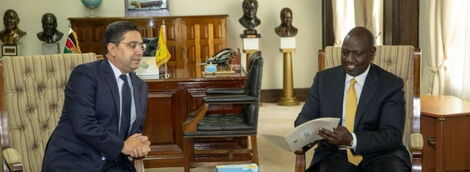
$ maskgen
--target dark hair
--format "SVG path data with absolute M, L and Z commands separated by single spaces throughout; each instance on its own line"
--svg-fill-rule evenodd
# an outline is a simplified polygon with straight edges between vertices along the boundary
M 7 9 L 9 10 L 6 10 L 4 14 L 4 19 L 3 17 L 4 21 L 4 24 L 6 20 L 5 20 L 7 16 L 7 14 L 13 14 L 15 19 L 17 19 L 17 25 L 19 23 L 19 19 L 18 15 L 16 11 L 12 9 Z
M 375 40 L 374 36 L 370 30 L 366 29 L 368 31 L 366 33 L 368 41 L 369 41 L 370 45 L 369 45 L 371 48 L 375 46 Z
M 104 42 L 104 54 L 108 53 L 107 47 L 108 43 L 118 44 L 120 41 L 124 39 L 123 36 L 126 33 L 130 31 L 139 31 L 137 26 L 133 23 L 129 21 L 116 21 L 114 22 L 109 24 L 106 28 L 104 35 L 103 44 Z
M 286 7 L 287 8 L 284 8 L 282 9 L 280 15 L 282 19 L 283 14 L 288 13 L 292 14 L 292 10 L 291 9 Z
M 243 9 L 246 5 L 247 6 L 251 5 L 251 3 L 254 3 L 255 6 L 258 7 L 258 2 L 255 0 L 244 0 L 242 3 L 242 5 Z
M 11 13 L 15 15 L 17 18 L 18 16 L 18 15 L 16 11 L 12 9 L 9 9 L 5 11 L 4 15 Z
M 364 27 L 358 26 L 354 28 L 348 33 L 348 34 L 345 38 L 343 42 L 344 43 L 348 37 L 349 36 L 365 36 L 368 42 L 370 47 L 371 48 L 375 46 L 375 39 L 371 31 Z
M 51 13 L 46 13 L 42 16 L 41 21 L 44 23 L 46 21 L 47 17 L 51 17 L 54 21 L 55 24 L 57 21 L 57 19 L 55 15 Z

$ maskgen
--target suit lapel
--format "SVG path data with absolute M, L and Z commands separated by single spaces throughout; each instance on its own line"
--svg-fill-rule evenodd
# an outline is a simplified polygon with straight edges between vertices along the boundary
M 368 74 L 365 81 L 360 98 L 358 106 L 356 113 L 355 124 L 356 127 L 357 125 L 363 116 L 366 109 L 372 98 L 375 95 L 378 88 L 378 75 L 376 66 L 372 63 Z
M 333 90 L 332 93 L 333 100 L 332 105 L 334 105 L 333 110 L 334 108 L 333 116 L 338 118 L 342 119 L 343 103 L 344 94 L 345 80 L 346 74 L 343 67 L 341 67 L 339 68 L 340 72 L 335 72 L 334 79 L 331 80 L 335 83 L 331 84 L 331 85 L 335 85 L 340 87 L 330 87 L 331 90 Z
M 139 92 L 141 92 L 141 90 L 140 86 L 137 81 L 137 77 L 133 71 L 130 75 L 133 88 L 133 91 L 136 114 L 136 118 L 133 125 L 132 124 L 131 132 L 136 131 L 137 127 L 141 125 L 140 122 L 142 121 L 143 115 L 142 108 L 139 108 L 141 105 L 142 104 L 140 95 L 143 95 Z
M 114 104 L 115 104 L 115 109 L 117 113 L 117 119 L 119 119 L 120 106 L 119 97 L 119 93 L 117 84 L 114 73 L 112 70 L 108 60 L 104 60 L 102 64 L 101 62 L 100 68 L 104 74 L 104 79 L 111 91 L 112 96 Z M 119 125 L 115 126 L 118 127 Z

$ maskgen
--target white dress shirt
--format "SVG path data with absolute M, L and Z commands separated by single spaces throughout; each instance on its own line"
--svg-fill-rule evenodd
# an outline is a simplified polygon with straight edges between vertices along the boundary
M 345 126 L 345 108 L 347 92 L 350 85 L 350 81 L 354 78 L 356 80 L 355 89 L 357 97 L 357 105 L 358 105 L 362 91 L 364 84 L 370 68 L 370 63 L 365 72 L 355 77 L 352 76 L 346 73 L 345 84 L 343 100 L 343 104 L 342 118 L 342 126 Z M 353 142 L 351 146 L 351 149 L 355 150 L 355 149 L 357 145 L 357 141 L 355 133 L 351 133 L 353 137 Z
M 115 65 L 114 66 L 110 60 L 109 63 L 110 64 L 114 74 L 118 87 L 120 105 L 119 114 L 119 129 L 121 128 L 120 126 L 121 122 L 122 110 L 122 97 L 121 92 L 124 81 L 119 76 L 123 74 Z M 129 87 L 131 91 L 131 112 L 129 130 L 131 129 L 135 121 L 136 117 L 136 111 L 134 95 L 132 82 L 130 78 L 130 76 L 128 73 L 126 74 L 129 85 Z

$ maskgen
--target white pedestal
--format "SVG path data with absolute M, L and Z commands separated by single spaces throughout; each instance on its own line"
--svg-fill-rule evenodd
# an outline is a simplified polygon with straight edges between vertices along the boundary
M 60 52 L 60 47 L 59 43 L 42 43 L 42 45 L 41 54 L 45 55 L 52 54 L 59 54 Z
M 259 48 L 259 38 L 243 38 L 243 50 L 247 51 L 250 50 L 258 50 Z
M 280 40 L 280 49 L 295 49 L 296 47 L 296 38 L 294 37 L 281 37 Z

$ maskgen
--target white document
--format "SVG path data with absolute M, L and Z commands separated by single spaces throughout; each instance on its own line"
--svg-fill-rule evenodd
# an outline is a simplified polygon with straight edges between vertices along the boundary
M 292 131 L 284 137 L 290 150 L 293 152 L 297 150 L 310 143 L 323 139 L 322 137 L 317 134 L 317 131 L 321 128 L 323 128 L 331 131 L 338 126 L 340 119 L 341 118 L 320 118 L 306 122 L 299 126 L 298 126 Z
M 159 70 L 156 64 L 156 58 L 153 56 L 149 57 L 143 57 L 141 61 L 141 63 L 138 69 L 135 71 L 138 76 L 142 79 L 159 79 Z

